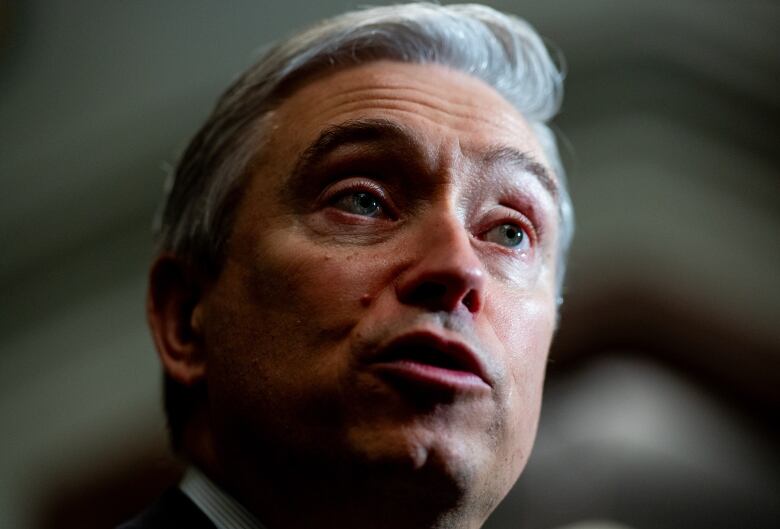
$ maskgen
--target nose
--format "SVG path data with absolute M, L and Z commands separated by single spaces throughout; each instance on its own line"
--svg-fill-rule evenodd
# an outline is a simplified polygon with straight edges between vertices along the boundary
M 400 303 L 421 307 L 430 311 L 440 311 L 453 312 L 463 308 L 474 314 L 479 313 L 484 300 L 485 274 L 484 267 L 471 244 L 470 235 L 456 219 L 428 223 L 427 227 L 419 227 L 422 232 L 414 246 L 418 248 L 412 263 L 401 275 L 397 283 L 397 295 Z

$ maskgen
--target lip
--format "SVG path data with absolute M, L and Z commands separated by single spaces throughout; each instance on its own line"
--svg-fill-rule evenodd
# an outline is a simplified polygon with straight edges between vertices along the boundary
M 380 348 L 370 361 L 371 365 L 381 374 L 403 382 L 407 382 L 419 387 L 442 390 L 471 392 L 490 390 L 491 384 L 484 362 L 478 353 L 464 342 L 446 337 L 435 332 L 427 331 L 415 331 L 396 337 Z M 422 357 L 410 351 L 424 350 L 426 354 Z M 427 361 L 425 357 L 437 360 L 437 364 Z

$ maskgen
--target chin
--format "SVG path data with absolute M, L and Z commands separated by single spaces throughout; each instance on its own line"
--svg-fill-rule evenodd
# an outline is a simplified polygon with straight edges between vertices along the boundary
M 480 527 L 509 491 L 514 481 L 513 476 L 507 475 L 507 469 L 492 461 L 485 464 L 482 450 L 464 451 L 440 444 L 422 446 L 411 443 L 400 448 L 397 455 L 405 458 L 405 467 L 395 466 L 389 470 L 389 475 L 398 479 L 388 479 L 388 474 L 376 479 L 383 495 L 396 498 L 398 506 L 409 509 L 416 507 L 422 512 L 428 512 L 438 520 L 430 523 L 430 527 L 454 528 Z M 491 451 L 488 456 L 495 455 Z
M 362 473 L 378 488 L 383 489 L 383 494 L 402 497 L 413 504 L 423 498 L 441 508 L 457 508 L 478 499 L 482 502 L 495 496 L 500 498 L 488 501 L 491 510 L 507 492 L 489 490 L 498 477 L 495 473 L 494 450 L 490 447 L 463 438 L 451 432 L 442 433 L 421 428 L 404 427 L 389 432 L 375 429 L 365 432 L 352 432 L 350 439 L 356 457 L 354 461 L 357 472 Z

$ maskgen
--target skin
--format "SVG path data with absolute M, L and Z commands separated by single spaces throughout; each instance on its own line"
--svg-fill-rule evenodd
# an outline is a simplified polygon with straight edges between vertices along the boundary
M 216 279 L 200 282 L 175 257 L 161 256 L 152 269 L 148 316 L 166 372 L 184 384 L 206 383 L 208 402 L 186 433 L 188 455 L 271 528 L 321 527 L 479 527 L 517 479 L 528 458 L 536 431 L 546 360 L 555 324 L 555 274 L 558 225 L 554 184 L 542 150 L 524 117 L 484 82 L 445 67 L 380 61 L 319 76 L 299 87 L 273 113 L 270 135 L 239 205 L 222 270 Z M 464 344 L 484 365 L 484 379 L 468 387 L 442 388 L 395 379 L 371 362 L 374 353 L 395 338 L 416 330 Z M 505 224 L 523 237 L 506 238 Z

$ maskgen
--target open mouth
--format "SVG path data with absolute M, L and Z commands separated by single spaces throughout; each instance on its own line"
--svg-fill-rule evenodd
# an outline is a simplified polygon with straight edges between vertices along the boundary
M 372 363 L 380 372 L 393 378 L 413 383 L 418 386 L 456 391 L 472 391 L 489 389 L 489 385 L 478 356 L 466 346 L 458 342 L 446 340 L 434 334 L 426 333 L 419 333 L 404 336 L 393 341 L 374 358 Z
M 413 345 L 392 347 L 386 354 L 381 356 L 380 361 L 386 362 L 405 361 L 442 368 L 455 371 L 463 371 L 470 372 L 471 368 L 459 359 L 448 354 L 434 347 L 421 344 Z

